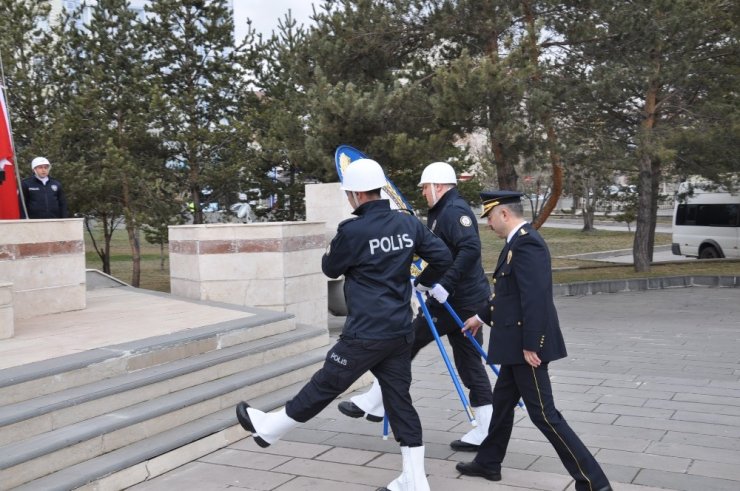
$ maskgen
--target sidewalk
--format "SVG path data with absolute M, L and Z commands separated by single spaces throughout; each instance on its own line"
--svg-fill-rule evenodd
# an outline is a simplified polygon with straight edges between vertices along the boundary
M 615 490 L 630 491 L 662 489 L 685 490 L 740 490 L 740 301 L 740 292 L 735 288 L 693 288 L 556 298 L 570 357 L 551 365 L 555 403 L 604 468 Z M 138 491 L 235 489 L 288 491 L 305 490 L 373 490 L 392 481 L 401 467 L 397 442 L 381 438 L 382 425 L 343 417 L 333 403 L 314 419 L 289 433 L 285 439 L 266 449 L 259 448 L 250 437 L 131 489 Z M 454 452 L 447 445 L 470 428 L 435 346 L 422 350 L 415 361 L 412 395 L 423 422 L 427 472 L 432 490 L 573 490 L 573 484 L 550 446 L 521 410 L 518 415 L 500 483 L 494 483 L 478 478 L 461 477 L 455 470 L 455 462 L 472 459 L 473 454 Z

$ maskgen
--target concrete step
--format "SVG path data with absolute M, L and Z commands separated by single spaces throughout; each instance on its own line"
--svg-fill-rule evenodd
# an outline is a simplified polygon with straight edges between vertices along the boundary
M 233 443 L 250 435 L 237 423 L 234 407 L 229 407 L 215 413 L 91 459 L 68 467 L 15 488 L 18 491 L 64 491 L 74 489 L 123 489 L 155 477 Z M 283 388 L 255 398 L 249 401 L 253 405 L 267 411 L 281 407 L 301 389 L 305 382 L 301 381 Z
M 4 445 L 104 414 L 120 408 L 148 400 L 198 384 L 223 377 L 283 358 L 328 345 L 328 335 L 324 328 L 300 325 L 296 329 L 241 344 L 207 352 L 164 364 L 154 366 L 0 407 L 0 445 Z
M 56 429 L 35 435 L 23 440 L 0 446 L 0 480 L 4 488 L 17 486 L 136 443 L 169 430 L 176 430 L 180 427 L 223 410 L 230 409 L 241 399 L 251 400 L 293 384 L 305 382 L 324 361 L 327 346 L 322 347 L 256 366 L 243 371 L 205 382 Z
M 295 330 L 295 319 L 291 314 L 260 309 L 251 309 L 253 316 L 154 337 L 86 351 L 56 358 L 0 370 L 0 400 L 6 405 L 75 387 L 173 361 L 289 331 Z

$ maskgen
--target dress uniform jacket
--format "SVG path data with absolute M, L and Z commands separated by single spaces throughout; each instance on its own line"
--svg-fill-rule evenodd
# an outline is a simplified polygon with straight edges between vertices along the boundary
M 391 339 L 412 334 L 411 313 L 409 306 L 411 294 L 410 265 L 416 253 L 430 264 L 417 279 L 419 283 L 429 286 L 436 282 L 451 264 L 451 255 L 446 245 L 414 216 L 391 209 L 388 200 L 376 200 L 362 204 L 353 213 L 358 216 L 340 223 L 337 233 L 322 260 L 322 270 L 327 276 L 334 278 L 345 274 L 344 290 L 348 312 L 342 336 L 348 339 Z
M 499 364 L 525 364 L 523 350 L 536 352 L 543 363 L 567 357 L 566 349 L 553 299 L 550 252 L 540 234 L 527 222 L 515 234 L 501 252 L 493 277 L 493 291 L 487 306 L 477 312 L 483 322 L 491 326 L 488 355 L 488 362 Z
M 57 180 L 50 177 L 45 184 L 34 175 L 22 180 L 21 185 L 21 192 L 25 201 L 28 212 L 28 218 L 35 219 L 43 219 L 68 218 L 67 201 L 61 183 Z M 26 218 L 23 206 L 20 206 L 22 218 Z
M 490 288 L 483 269 L 481 259 L 481 247 L 477 219 L 468 205 L 455 188 L 450 188 L 428 212 L 427 226 L 445 242 L 452 253 L 454 260 L 452 265 L 438 282 L 450 293 L 448 303 L 456 309 L 477 308 L 486 301 L 490 293 Z M 438 305 L 437 301 L 432 298 L 431 303 Z

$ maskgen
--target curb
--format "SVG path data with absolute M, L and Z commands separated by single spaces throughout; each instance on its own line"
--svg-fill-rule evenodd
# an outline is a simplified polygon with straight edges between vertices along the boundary
M 553 297 L 581 296 L 610 293 L 633 292 L 676 288 L 699 287 L 730 288 L 740 288 L 740 276 L 726 276 L 699 275 L 695 276 L 681 276 L 638 278 L 617 280 L 608 280 L 557 284 L 553 285 Z

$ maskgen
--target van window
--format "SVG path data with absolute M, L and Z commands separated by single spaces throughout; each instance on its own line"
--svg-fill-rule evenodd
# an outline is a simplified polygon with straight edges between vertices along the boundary
M 676 211 L 675 225 L 702 226 L 737 227 L 740 223 L 740 205 L 731 203 L 725 204 L 679 204 Z

